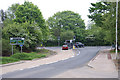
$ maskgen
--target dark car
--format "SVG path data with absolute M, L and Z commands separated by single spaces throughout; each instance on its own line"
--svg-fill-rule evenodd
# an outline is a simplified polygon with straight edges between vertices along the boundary
M 68 46 L 67 45 L 63 45 L 62 48 L 62 50 L 68 50 Z
M 75 47 L 84 47 L 84 44 L 80 42 L 76 42 L 75 45 Z

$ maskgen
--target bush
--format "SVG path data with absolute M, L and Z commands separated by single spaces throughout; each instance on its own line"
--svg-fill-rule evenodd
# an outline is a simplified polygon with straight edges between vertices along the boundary
M 32 57 L 28 54 L 30 53 L 17 53 L 13 55 L 10 57 L 22 60 L 32 60 Z
M 0 62 L 1 60 L 0 64 L 12 63 L 13 62 L 19 61 L 19 59 L 17 59 L 9 57 L 0 57 Z
M 9 57 L 0 57 L 0 61 L 2 61 L 0 63 L 3 64 L 15 62 L 21 60 L 31 60 L 37 58 L 46 57 L 46 54 L 38 54 L 34 52 L 30 53 L 17 53 Z
M 2 56 L 2 40 L 0 38 L 0 56 Z
M 11 56 L 13 58 L 23 60 L 31 60 L 37 58 L 46 57 L 46 55 L 42 54 L 38 54 L 34 52 L 30 53 L 17 53 Z
M 2 56 L 10 56 L 12 52 L 12 46 L 10 44 L 9 40 L 2 39 Z M 14 49 L 13 52 L 15 53 L 19 51 L 15 48 L 15 47 L 14 45 Z
M 2 39 L 2 56 L 10 56 L 12 51 L 11 50 L 11 46 L 9 42 L 9 40 Z
M 36 52 L 39 53 L 48 53 L 50 51 L 46 49 L 37 49 Z

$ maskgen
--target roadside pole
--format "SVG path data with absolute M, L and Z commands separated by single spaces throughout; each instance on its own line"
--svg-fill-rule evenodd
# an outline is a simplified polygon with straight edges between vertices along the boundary
M 117 34 L 117 29 L 118 25 L 117 27 L 118 23 L 118 0 L 116 2 L 116 59 L 118 59 L 118 53 L 117 46 L 118 48 L 117 42 L 118 44 L 117 39 L 118 41 Z
M 118 0 L 101 0 L 99 1 L 108 2 L 116 2 L 116 43 L 114 44 L 116 44 L 115 48 L 116 46 L 115 54 L 115 58 L 118 59 L 118 49 L 117 51 L 118 45 L 117 46 L 118 41 L 117 43 L 118 37 L 117 38 L 118 31 L 117 33 L 118 21 Z M 120 1 L 120 0 L 119 0 L 119 1 Z
M 22 52 L 22 45 L 21 47 L 21 54 Z
M 13 54 L 13 44 L 12 46 L 12 56 Z
M 20 45 L 21 49 L 21 54 L 22 52 L 22 46 L 24 45 Z

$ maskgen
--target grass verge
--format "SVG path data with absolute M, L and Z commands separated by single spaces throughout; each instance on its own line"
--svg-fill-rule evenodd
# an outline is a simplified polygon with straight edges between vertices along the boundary
M 109 51 L 111 52 L 109 53 L 115 53 L 117 51 L 113 49 Z M 120 50 L 118 50 L 118 53 L 120 53 Z
M 18 53 L 14 54 L 9 57 L 0 57 L 0 64 L 5 64 L 15 62 L 22 60 L 32 60 L 38 58 L 48 57 L 49 56 L 55 54 L 55 52 L 48 50 L 44 49 L 40 49 L 40 50 L 35 51 L 37 52 L 25 53 Z

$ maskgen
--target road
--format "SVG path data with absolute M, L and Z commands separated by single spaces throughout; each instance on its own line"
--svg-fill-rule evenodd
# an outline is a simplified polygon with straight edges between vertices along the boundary
M 69 70 L 76 69 L 74 68 L 79 68 L 84 66 L 87 65 L 88 62 L 93 58 L 94 58 L 99 50 L 106 48 L 107 47 L 86 47 L 84 48 L 80 48 L 75 50 L 76 54 L 80 54 L 78 55 L 76 55 L 76 56 L 66 60 L 62 60 L 55 63 L 47 64 L 40 66 L 28 69 L 26 69 L 18 71 L 12 72 L 2 75 L 3 78 L 49 78 L 60 74 Z M 50 49 L 55 49 L 55 47 L 54 47 Z M 60 47 L 57 47 L 57 49 L 60 49 Z

